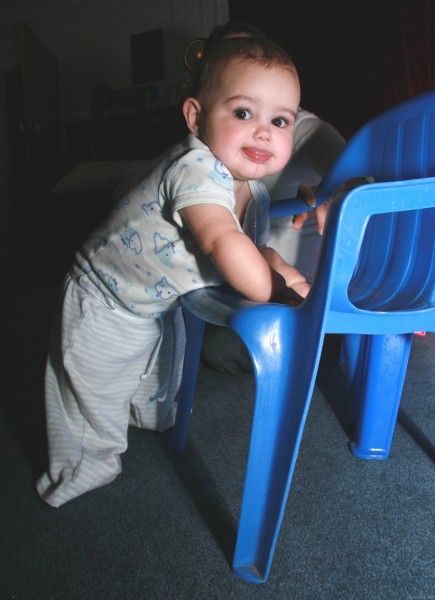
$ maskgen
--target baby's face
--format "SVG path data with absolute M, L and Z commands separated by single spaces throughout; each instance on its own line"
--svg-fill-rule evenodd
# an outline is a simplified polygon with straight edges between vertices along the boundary
M 289 160 L 292 152 L 294 124 L 300 99 L 300 87 L 297 78 L 285 68 L 279 67 L 268 68 L 253 62 L 234 59 L 222 74 L 207 99 L 200 130 L 200 137 L 213 153 L 229 170 L 236 180 L 258 179 L 280 171 Z

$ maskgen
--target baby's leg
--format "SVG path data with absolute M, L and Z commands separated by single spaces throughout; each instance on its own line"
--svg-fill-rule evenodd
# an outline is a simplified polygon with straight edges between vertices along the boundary
M 130 403 L 130 417 L 129 424 L 141 428 L 162 431 L 174 425 L 176 410 L 176 402 L 174 402 L 180 387 L 185 346 L 185 328 L 181 308 L 164 314 L 161 319 L 162 332 L 161 343 L 151 357 L 140 379 L 140 383 Z
M 54 333 L 46 370 L 46 403 L 50 466 L 48 472 L 41 477 L 37 484 L 38 491 L 42 498 L 52 506 L 59 506 L 71 499 L 113 480 L 121 470 L 120 454 L 126 450 L 130 400 L 138 388 L 147 361 L 160 341 L 161 327 L 159 320 L 138 318 L 117 309 L 110 308 L 103 298 L 93 297 L 71 280 L 67 285 L 65 295 L 62 319 Z

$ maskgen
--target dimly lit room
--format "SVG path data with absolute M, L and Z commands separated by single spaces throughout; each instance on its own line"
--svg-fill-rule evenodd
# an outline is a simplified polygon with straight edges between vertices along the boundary
M 0 251 L 2 334 L 0 424 L 1 600 L 257 600 L 403 600 L 435 598 L 435 234 L 435 2 L 431 0 L 371 0 L 358 4 L 343 0 L 271 1 L 207 0 L 4 0 L 0 7 Z M 243 144 L 235 159 L 231 145 Z

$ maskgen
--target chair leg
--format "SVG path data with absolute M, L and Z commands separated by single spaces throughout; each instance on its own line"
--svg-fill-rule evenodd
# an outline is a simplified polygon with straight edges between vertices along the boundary
M 172 435 L 172 449 L 175 451 L 181 451 L 185 447 L 197 377 L 200 360 L 202 342 L 204 334 L 205 322 L 186 310 L 183 311 L 186 327 L 186 346 L 183 367 L 182 379 L 180 385 L 176 418 Z
M 361 355 L 363 347 L 363 340 L 364 336 L 359 334 L 347 334 L 343 336 L 343 350 L 346 374 L 348 385 L 348 393 L 347 412 L 352 425 L 355 425 L 359 409 L 359 394 L 361 382 L 361 376 L 360 372 L 362 362 Z
M 351 444 L 351 451 L 357 457 L 367 459 L 386 459 L 389 455 L 407 367 L 412 340 L 412 334 L 399 334 L 397 335 L 378 335 L 362 336 L 361 368 L 358 373 L 359 386 L 358 397 L 358 412 L 355 431 L 355 439 Z
M 248 461 L 233 567 L 236 574 L 247 581 L 260 583 L 265 581 L 268 577 L 283 516 L 318 367 L 323 339 L 317 330 L 314 335 L 308 334 L 308 327 L 299 327 L 301 335 L 297 336 L 298 324 L 293 317 L 295 312 L 285 307 L 281 320 L 267 324 L 267 315 L 265 311 L 247 319 L 245 331 L 239 324 L 238 331 L 251 353 L 256 381 L 256 397 Z M 252 322 L 264 324 L 264 332 L 252 333 Z

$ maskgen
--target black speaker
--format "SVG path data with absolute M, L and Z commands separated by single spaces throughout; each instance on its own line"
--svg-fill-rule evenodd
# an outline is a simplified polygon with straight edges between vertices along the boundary
M 158 81 L 164 79 L 164 64 L 163 41 L 163 29 L 159 29 L 130 36 L 131 53 L 132 73 L 133 85 L 138 85 L 150 82 Z

